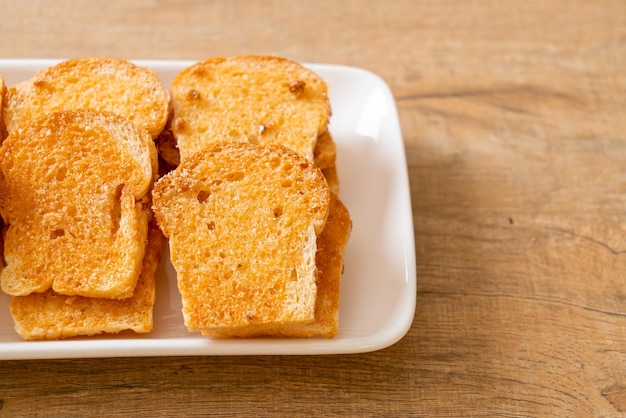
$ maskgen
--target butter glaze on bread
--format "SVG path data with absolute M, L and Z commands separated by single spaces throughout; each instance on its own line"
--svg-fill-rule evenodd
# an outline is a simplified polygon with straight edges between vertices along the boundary
M 155 139 L 165 126 L 168 115 L 168 100 L 167 91 L 153 71 L 124 60 L 104 57 L 67 60 L 37 72 L 31 79 L 8 88 L 5 97 L 5 104 L 3 112 L 6 129 L 10 133 L 47 113 L 67 109 L 91 109 L 115 113 L 130 120 L 141 129 L 146 129 Z
M 327 85 L 318 75 L 298 63 L 280 57 L 247 55 L 226 58 L 218 57 L 194 64 L 177 75 L 169 86 L 173 115 L 171 127 L 179 148 L 181 160 L 203 148 L 210 141 L 227 139 L 264 144 L 280 144 L 292 149 L 312 161 L 314 149 L 319 135 L 326 131 L 330 115 L 330 107 L 327 95 Z
M 5 237 L 5 266 L 0 275 L 2 290 L 15 297 L 51 289 L 60 294 L 108 298 L 125 298 L 131 296 L 139 275 L 145 250 L 148 219 L 150 215 L 148 199 L 156 168 L 156 152 L 153 141 L 145 131 L 138 129 L 126 119 L 114 114 L 83 110 L 51 113 L 28 126 L 9 135 L 0 148 L 0 213 L 8 226 Z
M 10 309 L 14 322 L 16 331 L 24 340 L 52 340 L 80 336 L 90 336 L 103 333 L 118 333 L 125 330 L 131 330 L 138 333 L 147 333 L 153 330 L 153 309 L 155 298 L 155 272 L 160 260 L 161 250 L 164 238 L 153 220 L 149 227 L 147 248 L 143 260 L 141 274 L 131 297 L 126 299 L 111 299 L 61 295 L 50 289 L 42 293 L 34 293 L 30 295 L 13 297 L 10 304 Z
M 295 324 L 311 323 L 315 320 L 316 283 L 316 241 L 326 222 L 331 194 L 321 171 L 304 157 L 282 146 L 265 146 L 230 141 L 215 143 L 183 160 L 176 169 L 160 179 L 154 187 L 153 206 L 158 225 L 169 239 L 171 261 L 177 273 L 178 286 L 182 296 L 185 324 L 189 330 L 215 336 L 235 335 L 243 330 L 255 335 L 263 334 Z

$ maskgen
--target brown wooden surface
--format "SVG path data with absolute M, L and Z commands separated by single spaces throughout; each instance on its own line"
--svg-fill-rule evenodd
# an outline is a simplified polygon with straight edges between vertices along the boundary
M 103 359 L 0 362 L 0 416 L 129 414 L 134 416 L 219 414 L 225 415 L 488 416 L 619 416 L 626 413 L 626 38 L 626 1 L 611 1 L 259 1 L 81 1 L 0 1 L 0 57 L 66 57 L 109 55 L 125 58 L 194 59 L 242 53 L 277 53 L 300 61 L 347 64 L 378 72 L 390 85 L 397 100 L 406 148 L 412 195 L 418 278 L 417 310 L 412 328 L 404 339 L 388 349 L 362 355 L 298 357 L 218 357 Z

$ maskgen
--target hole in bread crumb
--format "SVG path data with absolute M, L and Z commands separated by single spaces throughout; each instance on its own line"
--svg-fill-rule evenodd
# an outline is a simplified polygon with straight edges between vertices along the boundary
M 56 175 L 56 179 L 57 181 L 61 181 L 65 179 L 66 177 L 67 172 L 67 168 L 65 167 L 60 167 L 57 172 Z
M 65 236 L 65 230 L 60 228 L 53 230 L 50 234 L 50 238 L 52 239 L 56 239 Z
M 254 145 L 259 145 L 259 141 L 258 136 L 254 135 L 248 135 L 247 140 L 248 138 L 248 142 Z
M 280 206 L 273 208 L 272 212 L 275 218 L 276 218 L 280 217 L 283 213 L 283 208 Z
M 283 188 L 287 188 L 292 186 L 293 185 L 293 181 L 289 179 L 286 179 L 281 181 L 281 185 Z
M 293 281 L 297 281 L 298 279 L 298 277 L 296 269 L 293 269 L 291 273 L 291 275 L 290 280 Z
M 220 258 L 225 258 L 226 256 L 224 252 L 220 252 L 219 255 Z
M 212 221 L 210 221 L 207 225 L 208 229 L 211 231 L 213 231 L 215 228 L 215 223 Z
M 110 212 L 111 219 L 112 223 L 112 233 L 116 234 L 119 228 L 121 219 L 121 199 L 122 191 L 124 187 L 124 184 L 120 184 L 115 188 L 114 198 Z
M 244 173 L 240 171 L 235 171 L 237 172 L 232 172 L 227 175 L 226 178 L 227 181 L 239 181 L 243 179 L 244 177 Z
M 228 135 L 234 138 L 236 138 L 240 136 L 240 132 L 238 130 L 234 130 L 234 129 L 229 131 Z
M 269 163 L 271 168 L 274 169 L 278 168 L 279 167 L 281 163 L 281 159 L 278 157 L 273 157 L 270 161 Z
M 196 198 L 199 203 L 203 203 L 208 199 L 210 195 L 210 191 L 206 190 L 200 190 L 197 194 Z

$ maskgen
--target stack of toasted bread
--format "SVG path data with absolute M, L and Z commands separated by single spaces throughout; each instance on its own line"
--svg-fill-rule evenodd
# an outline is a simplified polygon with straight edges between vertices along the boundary
M 335 336 L 338 326 L 339 287 L 344 253 L 351 227 L 350 214 L 338 198 L 339 184 L 335 163 L 336 148 L 328 129 L 330 110 L 325 81 L 302 65 L 282 58 L 266 56 L 243 56 L 211 59 L 188 67 L 174 78 L 168 94 L 152 72 L 122 60 L 95 58 L 66 61 L 36 74 L 31 80 L 5 89 L 0 77 L 0 130 L 5 138 L 0 149 L 0 214 L 5 223 L 4 267 L 0 273 L 1 289 L 12 296 L 11 311 L 18 332 L 24 339 L 52 339 L 126 330 L 149 332 L 153 326 L 152 310 L 155 297 L 154 273 L 158 262 L 163 235 L 169 239 L 170 253 L 182 299 L 185 324 L 189 330 L 216 337 L 284 336 Z
M 153 305 L 155 298 L 154 273 L 159 262 L 162 237 L 152 218 L 150 206 L 152 186 L 157 177 L 158 163 L 153 137 L 163 130 L 168 114 L 167 92 L 154 72 L 122 60 L 106 58 L 92 58 L 65 61 L 37 73 L 30 80 L 5 89 L 2 112 L 6 137 L 0 148 L 0 213 L 6 226 L 4 233 L 4 266 L 0 274 L 2 290 L 12 296 L 11 311 L 17 332 L 25 339 L 53 339 L 107 332 L 114 333 L 129 329 L 138 332 L 150 332 L 153 327 Z

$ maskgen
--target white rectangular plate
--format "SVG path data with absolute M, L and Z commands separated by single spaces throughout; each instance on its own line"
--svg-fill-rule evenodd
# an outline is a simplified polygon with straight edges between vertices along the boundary
M 154 311 L 154 332 L 142 335 L 130 333 L 44 342 L 23 342 L 15 332 L 9 310 L 9 296 L 0 294 L 0 359 L 31 359 L 140 356 L 237 355 L 270 355 L 344 354 L 374 351 L 393 345 L 406 334 L 413 320 L 416 298 L 416 271 L 411 204 L 404 147 L 394 99 L 387 84 L 376 75 L 362 69 L 336 65 L 306 64 L 329 84 L 332 113 L 330 130 L 337 146 L 337 167 L 341 186 L 340 197 L 351 213 L 353 229 L 345 255 L 345 264 L 341 287 L 339 332 L 335 338 L 277 339 L 212 339 L 188 332 L 184 326 L 175 275 L 166 248 L 157 273 L 157 298 Z M 39 69 L 55 64 L 59 60 L 0 59 L 0 72 L 9 86 L 28 79 Z M 166 87 L 177 73 L 194 62 L 188 61 L 154 61 L 138 60 L 134 63 L 154 69 Z

